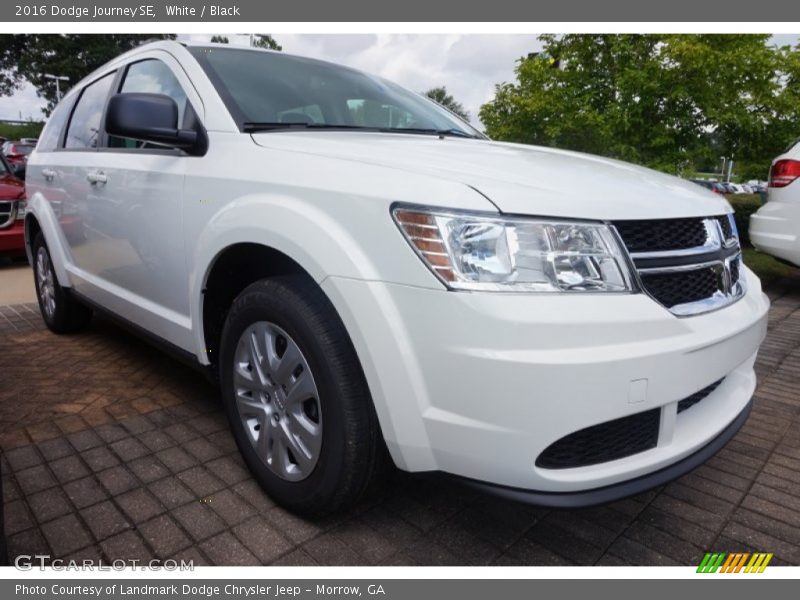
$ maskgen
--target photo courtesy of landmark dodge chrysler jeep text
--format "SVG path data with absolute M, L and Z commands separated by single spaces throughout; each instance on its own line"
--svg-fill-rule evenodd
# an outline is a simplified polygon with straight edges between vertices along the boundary
M 724 198 L 687 181 L 614 160 L 548 148 L 493 142 L 440 106 L 385 80 L 326 62 L 255 49 L 159 42 L 138 48 L 108 63 L 74 87 L 55 109 L 27 166 L 26 240 L 43 318 L 55 333 L 74 332 L 87 324 L 94 309 L 110 313 L 216 376 L 238 447 L 256 478 L 276 501 L 300 512 L 332 512 L 356 501 L 388 460 L 409 472 L 439 472 L 497 493 L 543 505 L 569 507 L 606 502 L 662 484 L 701 464 L 733 436 L 748 416 L 755 384 L 754 361 L 765 332 L 768 303 L 757 278 L 743 265 L 731 208 Z

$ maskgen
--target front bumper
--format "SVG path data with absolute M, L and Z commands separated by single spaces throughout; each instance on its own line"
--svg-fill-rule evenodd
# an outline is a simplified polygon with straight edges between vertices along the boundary
M 723 434 L 747 407 L 756 385 L 753 365 L 759 345 L 765 336 L 768 302 L 755 275 L 745 269 L 749 291 L 740 301 L 719 311 L 689 318 L 677 318 L 644 294 L 568 295 L 464 293 L 331 277 L 322 284 L 346 324 L 362 362 L 387 444 L 397 465 L 409 471 L 439 471 L 496 486 L 558 494 L 604 488 L 653 474 L 688 458 Z M 651 409 L 661 410 L 657 447 L 625 458 L 583 467 L 553 470 L 535 466 L 536 459 L 548 445 L 578 430 Z M 677 402 L 723 378 L 722 384 L 697 405 L 677 415 Z
M 24 255 L 25 251 L 24 226 L 24 220 L 18 219 L 9 227 L 0 229 L 0 254 L 5 255 Z
M 739 414 L 723 431 L 704 446 L 692 454 L 664 468 L 636 478 L 599 488 L 572 492 L 541 492 L 495 485 L 489 483 L 456 477 L 455 479 L 473 488 L 501 497 L 538 506 L 557 508 L 581 508 L 604 504 L 642 493 L 678 478 L 701 465 L 713 456 L 730 441 L 746 422 L 752 409 L 752 399 Z

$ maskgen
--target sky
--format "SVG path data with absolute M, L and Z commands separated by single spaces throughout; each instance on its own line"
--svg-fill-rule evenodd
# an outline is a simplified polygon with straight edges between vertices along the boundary
M 274 36 L 285 52 L 322 59 L 360 69 L 386 78 L 419 93 L 442 84 L 469 111 L 473 124 L 480 127 L 478 112 L 481 105 L 493 98 L 496 84 L 514 80 L 514 69 L 517 59 L 542 49 L 535 35 L 460 34 L 280 34 Z M 11 97 L 0 97 L 0 118 L 12 119 L 42 118 L 41 108 L 44 104 L 32 86 L 26 85 Z M 798 44 L 800 35 L 775 35 L 772 40 L 778 44 Z M 247 45 L 249 36 L 228 35 L 231 43 Z M 179 39 L 207 41 L 211 35 L 179 35 Z

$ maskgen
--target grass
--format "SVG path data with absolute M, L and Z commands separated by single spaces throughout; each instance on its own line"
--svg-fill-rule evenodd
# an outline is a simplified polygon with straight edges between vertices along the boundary
M 777 260 L 771 256 L 760 252 L 752 248 L 743 248 L 743 258 L 746 265 L 762 280 L 762 284 L 765 285 L 772 281 L 783 278 L 794 278 L 800 280 L 800 269 L 791 266 Z
M 32 122 L 18 125 L 16 124 L 0 123 L 0 137 L 4 137 L 10 140 L 16 140 L 24 137 L 27 138 L 38 138 L 43 127 L 43 123 L 37 122 Z

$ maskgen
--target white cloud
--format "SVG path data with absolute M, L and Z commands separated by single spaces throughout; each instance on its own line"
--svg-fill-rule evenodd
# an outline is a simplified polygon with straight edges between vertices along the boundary
M 0 96 L 0 119 L 19 120 L 40 120 L 44 118 L 42 110 L 46 105 L 45 101 L 37 96 L 36 89 L 31 85 L 27 83 L 12 96 Z

